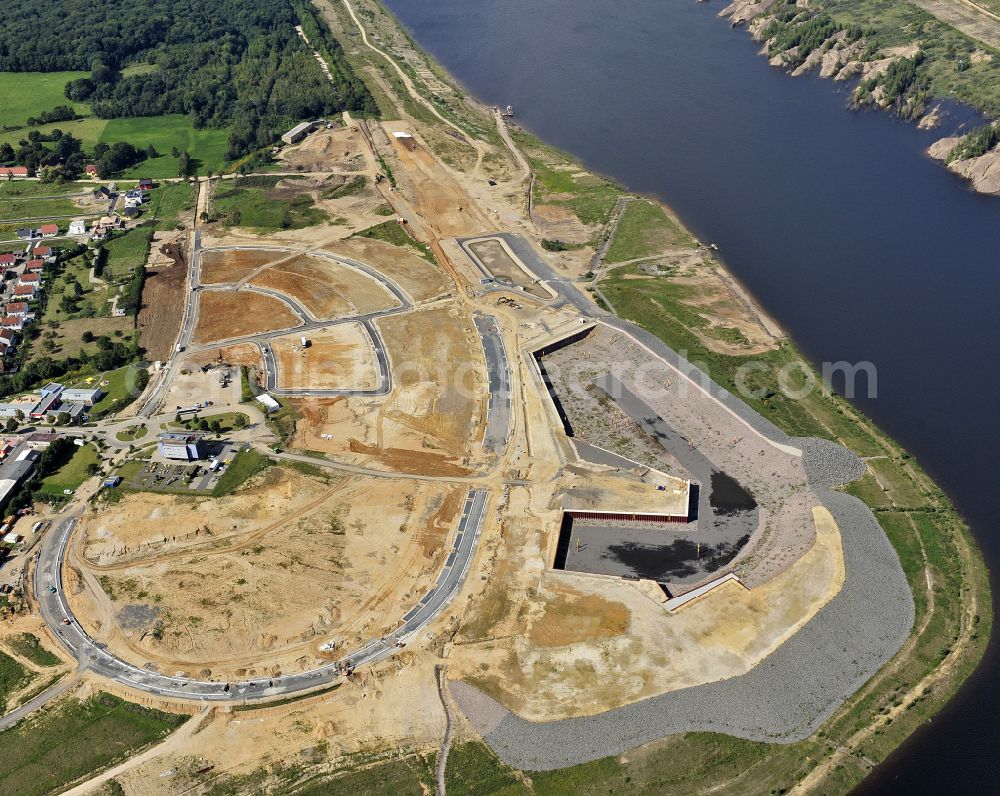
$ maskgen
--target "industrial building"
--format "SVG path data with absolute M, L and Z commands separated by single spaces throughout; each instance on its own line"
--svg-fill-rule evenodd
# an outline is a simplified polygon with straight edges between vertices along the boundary
M 158 436 L 158 451 L 161 456 L 168 459 L 190 461 L 202 459 L 201 443 L 202 439 L 200 435 L 191 433 L 165 432 Z
M 300 123 L 287 132 L 281 137 L 283 142 L 288 145 L 294 144 L 300 141 L 314 129 L 315 123 L 313 121 Z

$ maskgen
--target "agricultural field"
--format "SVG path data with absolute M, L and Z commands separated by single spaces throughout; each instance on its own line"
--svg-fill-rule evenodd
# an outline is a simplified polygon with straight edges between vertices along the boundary
M 110 303 L 115 291 L 103 280 L 91 283 L 90 278 L 90 267 L 85 255 L 80 255 L 65 262 L 59 275 L 50 281 L 47 289 L 49 294 L 42 320 L 46 323 L 57 323 L 76 318 L 89 317 L 110 317 Z
M 0 734 L 0 791 L 21 796 L 42 796 L 62 788 L 65 784 L 102 769 L 165 736 L 185 721 L 186 717 L 168 714 L 125 701 L 105 693 L 98 693 L 84 701 L 71 698 Z
M 212 211 L 226 227 L 241 227 L 261 231 L 269 231 L 285 229 L 298 229 L 321 223 L 328 218 L 327 214 L 315 205 L 312 187 L 296 178 L 286 178 L 275 176 L 255 176 L 238 178 L 218 185 L 212 200 Z
M 80 140 L 85 148 L 89 148 L 100 141 L 101 136 L 107 124 L 107 120 L 90 117 L 69 121 L 48 123 L 31 128 L 22 127 L 12 130 L 0 130 L 0 143 L 8 143 L 16 148 L 21 140 L 26 140 L 29 130 L 36 130 L 44 136 L 50 135 L 53 130 L 58 129 L 64 132 L 68 132 Z
M 99 138 L 100 142 L 109 143 L 125 141 L 142 150 L 151 145 L 157 150 L 158 157 L 150 159 L 124 173 L 124 177 L 141 177 L 162 178 L 178 176 L 178 159 L 171 155 L 174 148 L 179 152 L 187 151 L 190 157 L 193 172 L 201 175 L 220 172 L 225 164 L 228 135 L 227 129 L 194 129 L 187 117 L 178 115 L 114 119 L 108 121 Z
M 65 85 L 69 82 L 87 76 L 86 72 L 0 72 L 0 106 L 3 110 L 2 124 L 9 127 L 25 125 L 29 118 L 60 105 L 71 105 L 80 115 L 89 115 L 90 111 L 89 106 L 83 103 L 75 103 L 66 99 L 64 92 Z

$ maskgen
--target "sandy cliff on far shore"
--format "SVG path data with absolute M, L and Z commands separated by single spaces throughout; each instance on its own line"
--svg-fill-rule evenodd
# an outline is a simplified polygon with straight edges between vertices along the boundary
M 946 137 L 935 142 L 928 150 L 929 156 L 946 163 L 950 170 L 969 180 L 972 188 L 979 193 L 1000 195 L 1000 147 L 995 148 L 978 157 L 959 160 L 947 163 L 947 158 L 962 139 L 961 137 Z

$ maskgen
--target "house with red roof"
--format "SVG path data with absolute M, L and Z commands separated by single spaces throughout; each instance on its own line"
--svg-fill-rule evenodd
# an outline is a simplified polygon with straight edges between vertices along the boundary
M 19 277 L 18 282 L 19 285 L 27 285 L 38 286 L 41 284 L 42 278 L 39 273 L 24 273 Z
M 42 237 L 56 237 L 59 233 L 59 228 L 57 224 L 44 224 L 39 227 L 39 232 Z
M 96 164 L 87 164 L 84 169 L 86 174 L 91 178 L 97 178 L 98 174 L 98 170 Z
M 34 298 L 37 286 L 32 284 L 19 284 L 13 288 L 12 295 L 18 299 L 27 301 Z
M 5 316 L 0 322 L 0 326 L 4 329 L 18 331 L 23 328 L 24 318 L 20 316 Z
M 46 262 L 38 257 L 27 261 L 25 265 L 25 272 L 32 273 L 37 273 L 42 271 Z
M 5 310 L 5 314 L 9 316 L 25 316 L 28 312 L 28 303 L 21 301 L 23 302 L 12 302 L 7 304 Z
M 6 267 L 14 265 L 16 261 L 15 255 L 10 253 L 0 254 L 0 267 Z
M 51 246 L 47 245 L 39 245 L 34 247 L 32 254 L 34 257 L 41 258 L 45 258 L 53 256 L 53 250 Z
M 15 338 L 15 332 L 10 329 L 0 329 L 0 349 L 4 349 L 4 353 L 13 343 Z
M 21 166 L 8 167 L 0 166 L 0 177 L 27 178 L 29 174 L 27 167 Z

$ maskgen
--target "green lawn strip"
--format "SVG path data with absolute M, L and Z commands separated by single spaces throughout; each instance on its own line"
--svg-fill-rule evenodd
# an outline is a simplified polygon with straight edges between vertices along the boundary
M 328 218 L 326 212 L 315 206 L 312 196 L 304 191 L 291 198 L 277 192 L 276 186 L 280 181 L 294 179 L 277 176 L 259 176 L 243 177 L 220 184 L 212 198 L 212 211 L 227 226 L 269 231 L 284 229 L 298 229 L 321 223 Z
M 180 422 L 175 420 L 168 423 L 169 427 L 175 429 L 184 429 L 196 431 L 211 431 L 210 425 L 214 422 L 219 422 L 219 431 L 225 433 L 236 429 L 238 418 L 243 418 L 244 425 L 249 425 L 250 419 L 245 413 L 236 411 L 194 416 L 190 416 Z M 209 427 L 203 429 L 201 421 L 205 422 Z
M 450 750 L 445 769 L 446 792 L 451 796 L 485 796 L 489 794 L 519 794 L 531 792 L 518 777 L 514 770 L 502 762 L 480 741 L 470 741 L 453 746 Z
M 228 130 L 212 128 L 195 129 L 185 115 L 166 115 L 162 116 L 113 119 L 108 121 L 101 135 L 100 142 L 109 143 L 125 141 L 143 150 L 152 144 L 159 156 L 152 158 L 125 172 L 123 176 L 137 178 L 141 177 L 162 178 L 178 176 L 179 160 L 171 155 L 175 147 L 179 154 L 187 150 L 196 174 L 219 173 L 225 164 L 225 156 L 228 143 Z
M 5 643 L 13 652 L 29 660 L 33 663 L 40 666 L 52 666 L 57 665 L 62 661 L 42 645 L 38 637 L 30 633 L 22 633 L 5 638 Z
M 391 219 L 356 233 L 351 237 L 360 237 L 379 240 L 404 248 L 409 248 L 415 251 L 430 262 L 435 262 L 431 250 L 425 245 L 413 239 L 396 219 Z
M 128 757 L 143 747 L 162 738 L 185 721 L 187 717 L 168 714 L 125 701 L 105 693 L 99 693 L 85 701 L 69 699 L 0 734 L 0 792 L 28 796 L 42 796 Z
M 62 496 L 67 489 L 75 491 L 90 475 L 88 468 L 92 465 L 98 466 L 100 462 L 100 456 L 96 448 L 91 443 L 75 448 L 73 455 L 70 460 L 42 480 L 40 491 L 44 494 Z
M 84 147 L 91 148 L 99 141 L 104 129 L 107 124 L 107 120 L 89 117 L 80 120 L 50 123 L 31 128 L 19 128 L 15 130 L 0 131 L 0 143 L 7 143 L 17 149 L 22 141 L 26 141 L 29 131 L 37 131 L 44 136 L 48 136 L 56 129 L 69 133 L 81 140 Z
M 4 108 L 1 123 L 6 126 L 25 125 L 28 119 L 61 105 L 69 105 L 80 115 L 90 114 L 89 106 L 83 103 L 72 102 L 66 98 L 64 92 L 66 84 L 70 81 L 89 76 L 86 72 L 65 71 L 61 72 L 0 72 L 0 108 Z M 72 123 L 63 121 L 64 126 Z
M 233 460 L 221 477 L 212 492 L 212 497 L 220 497 L 232 493 L 245 483 L 250 478 L 273 464 L 272 460 L 253 449 L 246 451 L 240 451 Z
M 25 687 L 35 675 L 7 653 L 0 652 L 0 711 L 6 712 L 7 702 L 13 693 Z

